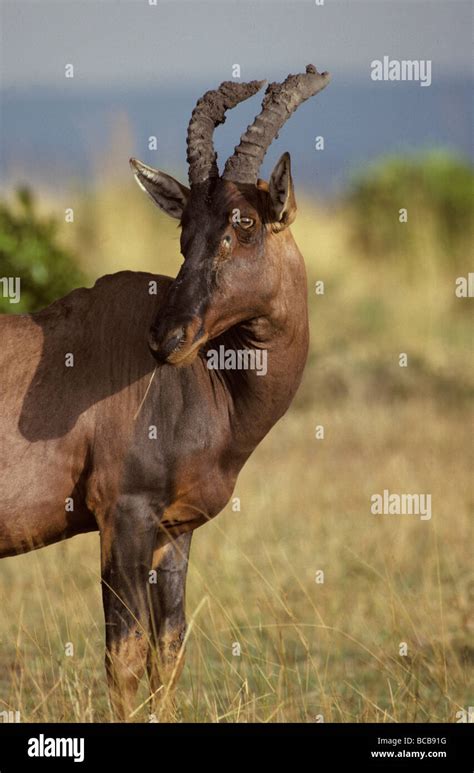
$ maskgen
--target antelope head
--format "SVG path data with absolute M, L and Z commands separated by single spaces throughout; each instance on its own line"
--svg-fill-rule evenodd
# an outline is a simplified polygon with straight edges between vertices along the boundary
M 151 352 L 158 362 L 182 366 L 191 364 L 204 344 L 239 323 L 264 317 L 277 296 L 282 260 L 296 249 L 288 228 L 295 218 L 296 208 L 289 153 L 284 153 L 276 164 L 268 183 L 258 179 L 258 172 L 266 151 L 285 122 L 301 103 L 324 88 L 329 81 L 329 73 L 318 73 L 314 65 L 307 65 L 305 74 L 289 75 L 283 83 L 272 83 L 267 88 L 260 113 L 244 133 L 232 156 L 227 161 L 221 177 L 212 140 L 214 128 L 225 121 L 225 112 L 256 93 L 263 85 L 263 80 L 246 83 L 225 82 L 216 90 L 207 92 L 197 103 L 188 126 L 187 152 L 190 188 L 163 172 L 154 169 L 135 159 L 129 160 L 137 182 L 161 210 L 180 221 L 183 264 L 152 324 L 148 341 Z

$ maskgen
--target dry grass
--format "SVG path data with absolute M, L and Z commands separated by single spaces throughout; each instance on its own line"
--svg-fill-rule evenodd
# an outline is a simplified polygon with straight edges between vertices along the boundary
M 329 722 L 456 721 L 456 712 L 472 703 L 472 599 L 474 591 L 471 566 L 473 496 L 469 481 L 473 452 L 471 431 L 473 376 L 467 365 L 471 342 L 465 301 L 454 299 L 454 278 L 430 237 L 417 235 L 411 255 L 387 265 L 383 257 L 369 263 L 355 251 L 344 215 L 304 201 L 294 232 L 307 262 L 310 284 L 312 349 L 302 388 L 292 409 L 263 442 L 241 474 L 235 496 L 240 497 L 240 513 L 229 508 L 194 535 L 186 604 L 191 625 L 186 665 L 177 695 L 181 718 L 186 721 Z M 103 623 L 100 603 L 98 536 L 90 535 L 0 563 L 1 709 L 19 710 L 23 721 L 109 721 L 102 659 Z M 135 188 L 116 188 L 89 197 L 64 237 L 88 257 L 85 266 L 95 275 L 128 267 L 173 273 L 179 264 L 178 232 L 173 222 L 159 216 Z M 393 492 L 432 493 L 433 517 L 427 522 L 413 516 L 375 516 L 370 514 L 370 496 L 386 488 Z M 316 297 L 311 289 L 317 278 L 325 280 L 326 294 Z M 408 368 L 398 367 L 399 352 L 408 352 Z M 325 426 L 324 441 L 313 437 L 317 423 Z M 65 656 L 65 643 L 74 643 L 74 657 Z M 408 643 L 408 655 L 398 654 L 401 642 Z M 324 570 L 324 583 L 315 582 L 316 571 Z M 233 644 L 240 644 L 241 656 L 233 654 Z M 135 718 L 147 719 L 146 707 Z

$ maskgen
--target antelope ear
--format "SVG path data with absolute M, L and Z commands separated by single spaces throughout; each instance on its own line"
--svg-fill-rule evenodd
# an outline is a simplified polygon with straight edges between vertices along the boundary
M 160 171 L 146 165 L 136 159 L 130 158 L 130 164 L 136 180 L 141 189 L 145 191 L 159 208 L 172 217 L 180 219 L 187 202 L 190 193 L 189 189 L 170 176 Z
M 296 216 L 296 200 L 295 200 L 293 183 L 291 175 L 291 162 L 289 153 L 285 152 L 281 157 L 277 163 L 271 175 L 269 183 L 269 192 L 271 200 L 273 220 L 276 230 L 282 230 L 291 224 L 294 220 Z

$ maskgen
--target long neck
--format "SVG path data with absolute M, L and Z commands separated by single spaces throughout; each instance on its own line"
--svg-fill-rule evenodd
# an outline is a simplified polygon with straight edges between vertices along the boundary
M 267 314 L 249 323 L 237 326 L 219 338 L 218 344 L 226 349 L 260 349 L 262 353 L 258 359 L 260 366 L 267 365 L 256 369 L 224 371 L 228 391 L 230 412 L 236 444 L 240 446 L 243 455 L 249 454 L 288 408 L 300 383 L 306 361 L 309 341 L 306 274 L 303 259 L 291 236 L 281 262 L 281 279 L 277 293 L 269 307 Z

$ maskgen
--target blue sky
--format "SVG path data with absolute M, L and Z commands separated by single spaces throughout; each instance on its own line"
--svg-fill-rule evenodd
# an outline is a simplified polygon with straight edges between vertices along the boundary
M 213 2 L 173 0 L 160 0 L 152 7 L 147 0 L 58 0 L 52 3 L 38 0 L 3 0 L 1 6 L 2 56 L 2 86 L 54 85 L 64 81 L 63 63 L 74 62 L 76 76 L 84 86 L 167 84 L 173 86 L 208 80 L 212 83 L 230 77 L 232 64 L 241 64 L 243 80 L 258 77 L 280 78 L 310 62 L 340 77 L 368 78 L 370 60 L 387 55 L 401 59 L 432 59 L 434 76 L 467 75 L 471 67 L 470 29 L 472 12 L 470 3 L 459 0 L 324 0 L 324 6 L 316 5 L 317 0 L 252 0 L 217 0 Z
M 264 161 L 263 172 L 267 176 L 279 153 L 290 150 L 298 178 L 311 191 L 326 192 L 345 185 L 353 172 L 382 155 L 439 147 L 472 156 L 471 65 L 471 4 L 462 0 L 327 0 L 321 6 L 314 0 L 219 0 L 215 2 L 172 0 L 150 5 L 148 0 L 0 0 L 1 43 L 0 76 L 0 176 L 7 187 L 23 179 L 40 184 L 52 182 L 55 186 L 93 179 L 98 160 L 107 156 L 118 127 L 124 122 L 127 136 L 120 154 L 120 170 L 129 175 L 127 159 L 130 154 L 185 177 L 185 134 L 191 111 L 201 93 L 232 77 L 232 65 L 240 64 L 242 80 L 259 79 L 280 80 L 312 63 L 331 72 L 332 83 L 321 95 L 302 106 L 281 132 Z M 432 86 L 423 89 L 418 83 L 375 83 L 370 79 L 371 61 L 386 56 L 394 59 L 432 60 Z M 229 154 L 243 129 L 259 110 L 261 94 L 230 113 L 225 126 L 216 130 L 215 141 L 221 160 Z M 314 153 L 316 135 L 325 135 L 325 152 Z M 149 152 L 146 139 L 152 134 L 158 137 L 158 151 Z M 71 62 L 74 66 L 74 79 L 65 79 L 64 67 Z

